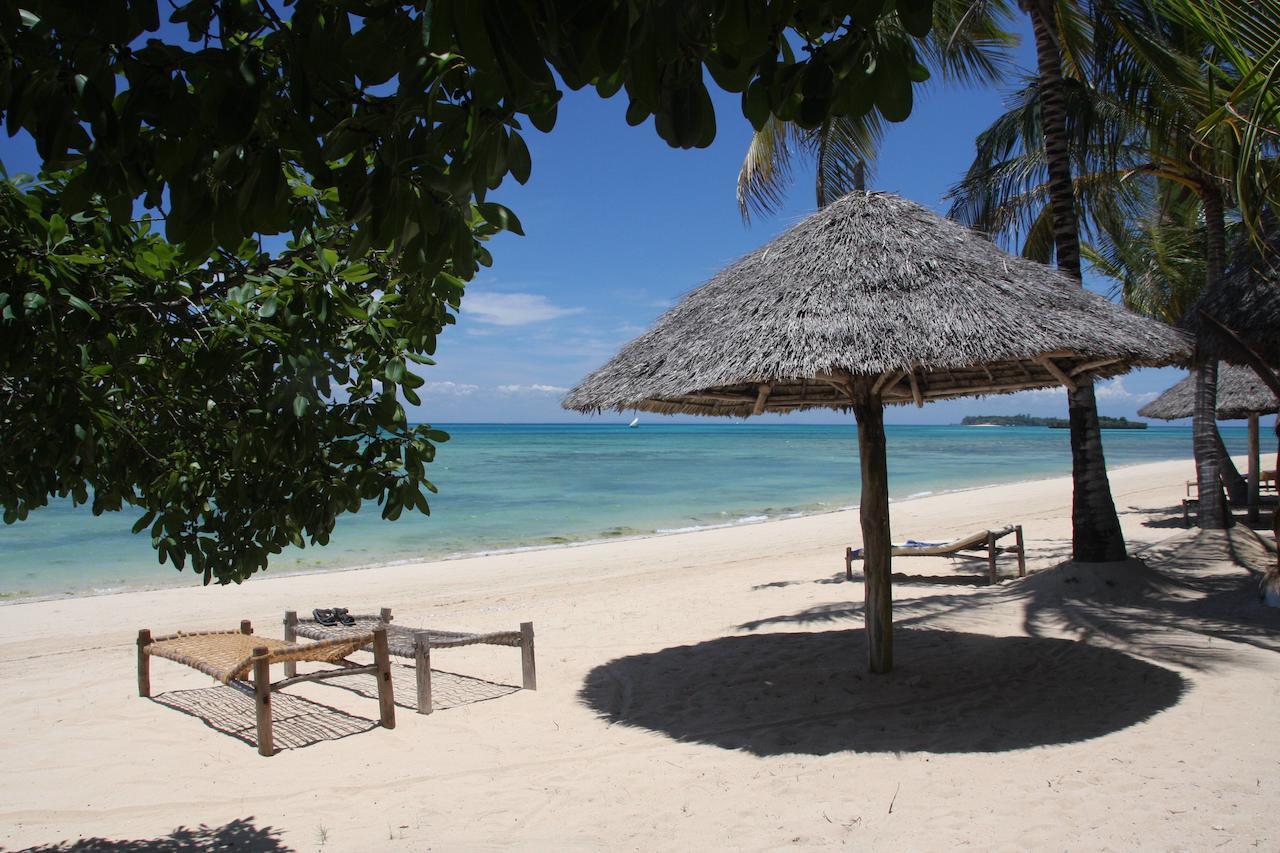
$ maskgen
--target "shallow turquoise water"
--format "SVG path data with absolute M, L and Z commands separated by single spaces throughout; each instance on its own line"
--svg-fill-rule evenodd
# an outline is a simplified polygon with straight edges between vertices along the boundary
M 692 425 L 648 423 L 633 431 L 621 425 L 445 425 L 454 438 L 441 447 L 431 474 L 441 493 L 432 500 L 432 516 L 404 514 L 398 522 L 382 522 L 375 505 L 340 520 L 329 547 L 290 550 L 272 561 L 272 572 L 332 568 L 626 536 L 751 521 L 852 506 L 860 490 L 854 426 L 728 424 Z M 147 537 L 129 533 L 135 514 L 121 513 L 94 518 L 87 509 L 59 501 L 16 525 L 0 527 L 0 598 L 196 583 L 194 576 L 158 564 Z M 891 426 L 887 428 L 891 497 L 899 499 L 924 493 L 1062 475 L 1071 470 L 1067 430 L 944 426 Z M 1109 466 L 1191 457 L 1190 428 L 1154 427 L 1144 431 L 1106 431 L 1103 436 Z M 1233 454 L 1245 452 L 1245 429 L 1224 427 L 1224 437 Z

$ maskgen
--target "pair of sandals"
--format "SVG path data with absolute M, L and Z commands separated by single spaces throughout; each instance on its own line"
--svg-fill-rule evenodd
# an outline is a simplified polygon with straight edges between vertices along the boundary
M 352 626 L 356 624 L 356 619 L 350 615 L 347 608 L 335 608 L 327 609 L 317 608 L 312 611 L 316 622 L 322 626 L 335 627 L 339 625 Z

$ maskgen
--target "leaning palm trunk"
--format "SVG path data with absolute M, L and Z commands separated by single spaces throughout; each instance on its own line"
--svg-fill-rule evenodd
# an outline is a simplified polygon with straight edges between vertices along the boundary
M 1193 413 L 1193 448 L 1196 466 L 1199 501 L 1198 523 L 1201 529 L 1225 529 L 1231 526 L 1232 519 L 1220 485 L 1222 468 L 1216 426 L 1218 359 L 1202 357 L 1197 348 L 1196 359 L 1196 389 Z M 1218 287 L 1223 273 L 1226 241 L 1223 202 L 1220 192 L 1214 187 L 1206 185 L 1200 192 L 1204 210 L 1206 229 L 1206 273 L 1205 294 L 1212 294 Z
M 1049 180 L 1048 184 L 1057 266 L 1083 284 L 1080 255 L 1079 232 L 1071 174 L 1061 62 L 1053 9 L 1047 0 L 1022 0 L 1022 7 L 1029 14 L 1035 35 L 1040 83 L 1040 110 Z M 1068 396 L 1073 470 L 1073 558 L 1088 562 L 1106 562 L 1124 560 L 1126 549 L 1108 480 L 1092 381 L 1084 380 Z

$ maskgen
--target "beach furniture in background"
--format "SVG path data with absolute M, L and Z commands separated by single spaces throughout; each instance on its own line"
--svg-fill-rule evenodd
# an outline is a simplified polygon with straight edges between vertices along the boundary
M 299 619 L 296 611 L 287 611 L 284 619 L 286 640 L 302 637 L 323 641 L 333 641 L 368 635 L 370 631 L 382 631 L 386 639 L 386 647 L 391 655 L 413 660 L 416 672 L 418 714 L 432 713 L 431 653 L 433 649 L 478 645 L 491 645 L 521 648 L 523 689 L 536 690 L 533 622 L 521 623 L 519 630 L 484 633 L 470 633 L 433 629 L 413 628 L 393 624 L 391 608 L 381 608 L 379 615 L 353 615 L 354 624 L 322 625 L 314 619 Z M 286 664 L 286 675 L 293 672 L 292 664 Z
M 1021 525 L 1013 525 L 996 530 L 979 531 L 969 536 L 947 542 L 934 542 L 911 540 L 892 546 L 892 556 L 925 556 L 970 559 L 983 559 L 987 560 L 990 583 L 994 583 L 998 580 L 996 559 L 1000 553 L 1016 554 L 1018 563 L 1018 577 L 1025 576 L 1025 554 L 1023 533 Z M 846 547 L 846 579 L 853 581 L 852 564 L 855 559 L 862 559 L 863 550 Z M 1015 535 L 1015 545 L 997 545 L 998 540 L 1010 535 Z
M 1261 471 L 1259 417 L 1280 411 L 1280 401 L 1250 368 L 1223 363 L 1219 365 L 1216 404 L 1217 420 L 1247 419 L 1248 423 L 1248 471 L 1245 489 L 1233 494 L 1230 482 L 1224 482 L 1232 505 L 1248 507 L 1248 519 L 1255 522 L 1259 518 L 1260 491 L 1268 481 L 1274 486 L 1275 471 Z M 1195 378 L 1193 373 L 1172 386 L 1155 399 L 1138 410 L 1139 416 L 1167 420 L 1190 418 L 1194 408 Z M 1184 521 L 1198 502 L 1192 495 L 1192 487 L 1197 485 L 1196 479 L 1187 482 L 1187 500 L 1183 501 Z M 1218 442 L 1225 469 L 1235 472 L 1219 435 Z
M 201 671 L 255 699 L 258 749 L 260 755 L 269 756 L 274 752 L 272 725 L 271 693 L 300 682 L 325 680 L 355 675 L 374 674 L 377 682 L 381 726 L 389 729 L 395 727 L 393 694 L 386 632 L 382 628 L 313 643 L 301 644 L 253 635 L 250 622 L 245 620 L 238 631 L 184 632 L 153 638 L 149 629 L 140 629 L 137 640 L 138 686 L 140 697 L 150 697 L 150 657 L 163 657 Z M 333 664 L 340 668 L 298 675 L 295 666 L 301 660 Z M 369 648 L 375 657 L 373 665 L 359 665 L 346 659 L 361 648 Z M 270 665 L 283 663 L 286 668 L 286 678 L 273 683 L 270 679 Z

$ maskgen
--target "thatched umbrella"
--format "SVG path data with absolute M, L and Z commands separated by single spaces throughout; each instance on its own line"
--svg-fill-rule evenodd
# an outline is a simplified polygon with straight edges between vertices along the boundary
M 892 665 L 889 521 L 883 406 L 1074 383 L 1082 375 L 1117 375 L 1137 364 L 1165 364 L 1188 355 L 1182 336 L 1168 327 L 1126 311 L 1049 268 L 1005 254 L 982 237 L 911 202 L 889 194 L 856 191 L 812 215 L 697 288 L 566 396 L 564 407 L 590 413 L 607 409 L 736 416 L 824 407 L 853 411 L 858 423 L 863 488 L 860 510 L 863 539 L 867 630 L 871 671 L 888 672 Z
M 1258 377 L 1252 369 L 1228 364 L 1220 364 L 1217 382 L 1217 416 L 1219 420 L 1247 419 L 1249 447 L 1248 498 L 1251 518 L 1256 518 L 1259 498 L 1260 459 L 1259 436 L 1259 416 L 1280 411 L 1280 400 Z M 1194 374 L 1177 383 L 1138 411 L 1139 416 L 1166 420 L 1174 420 L 1192 417 L 1194 408 L 1195 380 Z
M 1272 367 L 1280 367 L 1280 228 L 1273 228 L 1261 248 L 1249 238 L 1241 239 L 1234 248 L 1231 264 L 1215 291 L 1202 297 L 1192 307 L 1180 326 L 1194 336 L 1200 349 L 1206 354 L 1233 363 L 1243 363 L 1240 352 L 1215 324 L 1205 319 L 1206 314 L 1234 332 Z

